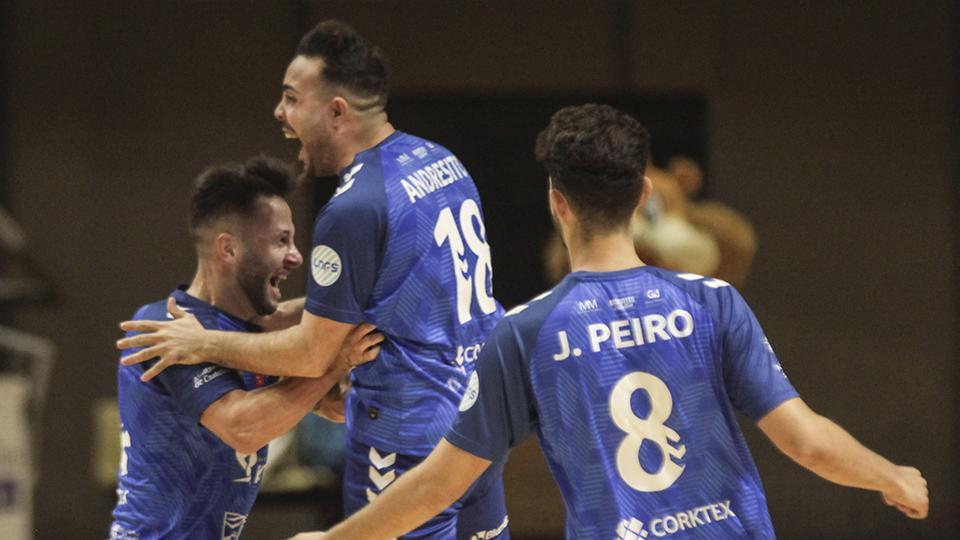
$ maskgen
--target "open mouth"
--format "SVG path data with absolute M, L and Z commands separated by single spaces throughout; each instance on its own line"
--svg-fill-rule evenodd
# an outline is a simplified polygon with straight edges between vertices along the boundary
M 300 138 L 298 134 L 291 129 L 283 126 L 282 130 L 284 137 L 287 139 L 299 140 Z M 305 148 L 302 143 L 300 150 L 298 154 L 298 160 L 303 163 L 306 163 L 306 155 Z
M 282 294 L 280 288 L 280 283 L 288 278 L 286 273 L 278 273 L 280 274 L 275 274 L 269 278 L 270 291 L 272 295 L 277 300 L 281 299 Z

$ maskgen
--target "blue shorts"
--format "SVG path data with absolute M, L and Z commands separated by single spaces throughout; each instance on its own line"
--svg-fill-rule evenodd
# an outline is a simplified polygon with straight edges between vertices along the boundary
M 506 459 L 492 464 L 458 501 L 402 538 L 424 538 L 450 540 L 506 540 L 510 539 L 502 478 L 503 467 Z M 359 442 L 348 440 L 344 474 L 344 510 L 347 517 L 363 507 L 398 477 L 421 462 L 426 457 L 383 452 Z

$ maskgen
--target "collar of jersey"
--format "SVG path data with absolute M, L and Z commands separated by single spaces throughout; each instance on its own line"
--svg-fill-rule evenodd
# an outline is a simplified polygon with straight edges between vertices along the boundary
M 260 328 L 256 325 L 250 322 L 241 319 L 235 316 L 201 300 L 187 293 L 188 284 L 180 284 L 172 294 L 178 305 L 182 307 L 186 308 L 192 312 L 208 313 L 212 313 L 226 318 L 243 328 L 253 331 L 259 332 Z
M 633 276 L 639 273 L 646 273 L 655 267 L 648 265 L 642 265 L 621 270 L 604 272 L 582 271 L 571 272 L 567 277 L 571 279 L 592 280 L 605 280 L 616 279 Z
M 401 130 L 396 130 L 374 146 L 357 153 L 353 161 L 347 166 L 340 170 L 338 177 L 342 183 L 344 175 L 348 173 L 352 167 L 353 167 L 369 152 L 379 148 L 387 144 L 396 138 L 404 134 Z

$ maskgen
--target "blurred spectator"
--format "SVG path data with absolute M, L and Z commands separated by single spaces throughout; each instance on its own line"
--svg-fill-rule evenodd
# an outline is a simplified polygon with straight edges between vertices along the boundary
M 647 204 L 638 211 L 632 223 L 635 245 L 639 256 L 647 263 L 676 271 L 696 273 L 720 278 L 738 287 L 745 284 L 756 249 L 756 239 L 754 231 L 748 220 L 734 209 L 720 202 L 694 200 L 703 187 L 703 172 L 697 163 L 688 157 L 680 156 L 671 159 L 665 170 L 649 164 L 646 175 L 653 181 L 654 190 Z M 569 270 L 569 260 L 558 234 L 554 233 L 547 243 L 544 254 L 546 273 L 551 283 L 557 283 Z

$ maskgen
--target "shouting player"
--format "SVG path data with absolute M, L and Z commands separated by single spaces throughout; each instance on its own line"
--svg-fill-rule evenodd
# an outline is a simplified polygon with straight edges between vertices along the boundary
M 119 347 L 146 346 L 123 361 L 130 364 L 158 356 L 160 360 L 145 374 L 145 380 L 171 365 L 207 361 L 259 373 L 310 376 L 326 374 L 347 334 L 361 321 L 372 322 L 385 337 L 378 361 L 354 369 L 346 408 L 347 454 L 344 494 L 345 511 L 354 513 L 429 453 L 451 426 L 481 343 L 503 312 L 492 295 L 490 256 L 478 192 L 464 165 L 443 146 L 394 129 L 387 119 L 387 68 L 381 52 L 347 25 L 326 20 L 304 36 L 285 74 L 281 100 L 274 111 L 287 137 L 301 140 L 300 158 L 308 176 L 339 175 L 339 188 L 319 213 L 314 226 L 307 297 L 299 324 L 285 330 L 255 335 L 204 330 L 190 315 L 166 324 L 124 323 L 125 329 L 149 332 L 119 342 Z M 507 518 L 498 464 L 465 497 L 451 503 L 439 516 L 422 526 L 414 535 L 435 538 L 505 537 Z
M 267 456 L 267 442 L 294 427 L 346 373 L 350 359 L 344 353 L 321 378 L 289 379 L 276 383 L 262 376 L 208 364 L 172 367 L 145 385 L 139 380 L 148 364 L 119 367 L 118 395 L 122 428 L 122 454 L 111 538 L 237 538 L 253 504 Z M 292 180 L 287 166 L 266 158 L 255 158 L 243 164 L 211 167 L 200 176 L 191 203 L 190 228 L 198 254 L 198 270 L 192 282 L 172 292 L 171 313 L 190 312 L 203 327 L 238 333 L 253 333 L 261 331 L 251 320 L 272 314 L 280 299 L 280 282 L 303 261 L 293 241 L 294 233 L 290 210 L 284 199 Z M 378 353 L 377 336 L 364 337 L 370 326 L 358 326 L 347 341 L 354 359 L 372 359 Z M 168 320 L 168 299 L 143 306 L 134 317 L 142 321 Z
M 643 176 L 648 147 L 648 133 L 632 118 L 608 106 L 588 105 L 560 109 L 537 139 L 536 153 L 550 177 L 549 208 L 569 249 L 573 272 L 552 290 L 511 311 L 495 328 L 482 349 L 454 426 L 424 463 L 406 474 L 371 505 L 327 533 L 307 533 L 296 538 L 381 539 L 403 534 L 457 498 L 485 469 L 536 430 L 567 509 L 566 533 L 569 538 L 641 539 L 681 534 L 683 538 L 775 538 L 761 483 L 736 420 L 735 410 L 743 411 L 788 456 L 815 473 L 837 484 L 879 491 L 887 502 L 913 518 L 925 518 L 928 508 L 926 482 L 915 468 L 897 466 L 861 445 L 839 426 L 809 409 L 786 378 L 754 315 L 734 288 L 722 281 L 645 266 L 633 249 L 629 218 L 650 193 L 651 183 Z

